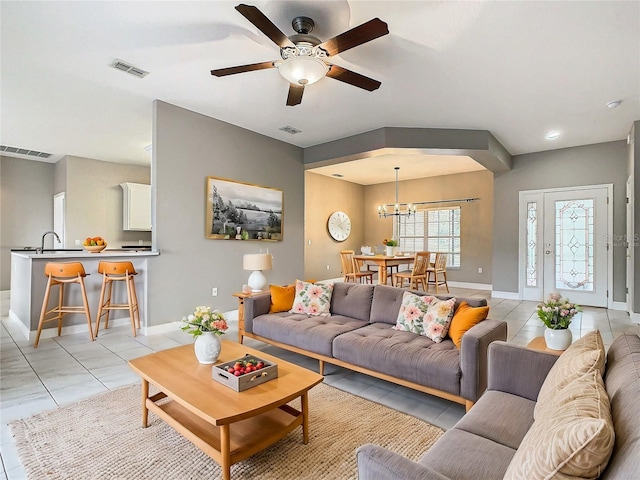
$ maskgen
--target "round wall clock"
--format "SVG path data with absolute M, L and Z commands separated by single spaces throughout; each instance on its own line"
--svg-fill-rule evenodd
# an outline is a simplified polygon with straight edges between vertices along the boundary
M 336 211 L 329 216 L 327 225 L 329 234 L 335 240 L 340 242 L 345 241 L 349 237 L 351 229 L 351 222 L 349 216 L 345 213 L 340 211 Z

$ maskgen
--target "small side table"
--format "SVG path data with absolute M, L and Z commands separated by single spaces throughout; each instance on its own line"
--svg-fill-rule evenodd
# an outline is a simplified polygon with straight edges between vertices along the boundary
M 246 293 L 239 292 L 231 294 L 238 299 L 238 343 L 241 344 L 243 343 L 244 323 L 244 300 L 252 296 L 252 293 Z
M 557 350 L 549 349 L 546 344 L 545 340 L 543 336 L 539 336 L 531 340 L 527 346 L 527 348 L 535 350 L 542 351 L 553 354 L 560 356 L 565 350 Z

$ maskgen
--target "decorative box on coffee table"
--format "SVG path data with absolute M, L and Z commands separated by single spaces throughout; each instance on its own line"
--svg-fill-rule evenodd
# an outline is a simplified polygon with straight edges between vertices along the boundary
M 248 389 L 264 383 L 278 377 L 278 371 L 277 364 L 259 358 L 248 354 L 243 357 L 218 365 L 212 366 L 212 379 L 231 388 L 237 392 L 241 392 Z M 254 370 L 248 373 L 237 376 L 229 372 L 228 368 L 232 367 L 238 362 L 245 363 L 252 360 L 256 363 L 262 362 L 265 366 L 258 370 Z

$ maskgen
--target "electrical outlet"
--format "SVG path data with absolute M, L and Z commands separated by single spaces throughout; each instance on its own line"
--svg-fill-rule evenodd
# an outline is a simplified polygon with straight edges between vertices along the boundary
M 213 287 L 212 290 L 212 296 L 216 297 L 218 295 L 218 291 L 217 287 Z
M 478 273 L 481 274 L 483 273 L 483 268 L 481 267 L 478 268 Z
M 330 270 L 330 266 L 328 263 L 326 266 L 327 271 L 328 270 Z
M 81 240 L 77 239 L 75 241 L 75 245 L 78 246 L 82 245 L 81 244 Z

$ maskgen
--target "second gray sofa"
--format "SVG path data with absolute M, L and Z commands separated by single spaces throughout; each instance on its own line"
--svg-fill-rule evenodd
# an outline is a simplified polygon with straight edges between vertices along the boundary
M 331 300 L 331 316 L 325 317 L 285 312 L 269 313 L 271 302 L 269 293 L 246 298 L 244 302 L 244 324 L 240 326 L 242 335 L 281 347 L 319 360 L 319 370 L 323 375 L 325 362 L 334 364 L 463 404 L 468 410 L 485 390 L 487 383 L 487 348 L 492 341 L 507 339 L 507 324 L 503 321 L 486 319 L 471 328 L 463 335 L 460 349 L 448 338 L 437 344 L 424 335 L 394 329 L 405 290 L 384 285 L 365 285 L 349 283 L 335 283 Z M 464 300 L 472 307 L 487 305 L 485 299 L 469 299 L 457 298 L 456 307 Z M 420 295 L 424 292 L 412 292 Z

